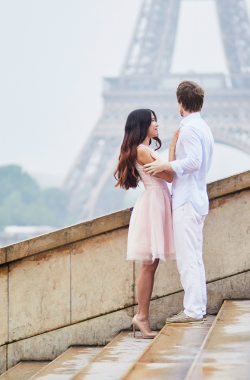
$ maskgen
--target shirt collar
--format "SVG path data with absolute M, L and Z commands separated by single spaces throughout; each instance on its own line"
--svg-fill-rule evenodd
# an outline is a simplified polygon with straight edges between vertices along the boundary
M 183 119 L 181 122 L 180 126 L 184 126 L 185 125 L 190 121 L 195 118 L 200 118 L 201 116 L 200 117 L 200 112 L 194 112 L 190 114 L 184 118 Z

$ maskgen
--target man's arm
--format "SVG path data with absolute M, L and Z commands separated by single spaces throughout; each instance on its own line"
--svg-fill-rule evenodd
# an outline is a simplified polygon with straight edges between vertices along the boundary
M 153 163 L 156 158 L 154 158 L 154 154 L 152 153 L 151 155 L 149 149 L 141 146 L 137 148 L 137 159 L 138 163 L 142 165 L 150 163 Z M 168 182 L 171 183 L 173 179 L 171 174 L 169 172 L 163 171 L 157 173 L 156 176 L 163 179 Z
M 174 173 L 174 171 L 171 166 L 170 162 L 166 162 L 162 160 L 157 157 L 152 153 L 151 156 L 155 158 L 155 161 L 151 163 L 144 165 L 144 171 L 149 174 L 154 175 L 155 175 L 160 172 L 166 171 L 172 173 Z
M 172 169 L 178 174 L 181 175 L 189 174 L 199 170 L 201 166 L 202 160 L 202 146 L 201 141 L 199 136 L 195 130 L 191 128 L 186 128 L 183 130 L 182 139 L 181 141 L 186 155 L 186 159 L 172 161 L 171 164 Z

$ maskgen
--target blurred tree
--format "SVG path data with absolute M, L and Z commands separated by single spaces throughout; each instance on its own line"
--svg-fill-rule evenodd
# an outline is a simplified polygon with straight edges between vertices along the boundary
M 0 226 L 15 225 L 23 226 L 28 225 L 49 225 L 55 227 L 62 227 L 74 223 L 74 217 L 68 212 L 69 197 L 63 190 L 56 188 L 40 189 L 36 181 L 28 174 L 24 172 L 20 166 L 14 165 L 9 165 L 7 166 L 0 167 Z
M 27 204 L 32 202 L 38 198 L 40 190 L 38 185 L 34 179 L 22 170 L 21 166 L 13 165 L 6 166 L 0 167 L 0 205 L 4 201 L 5 197 L 10 195 L 12 191 L 18 191 L 20 195 L 22 200 Z
M 50 210 L 53 210 L 53 214 L 51 217 L 51 221 L 50 225 L 58 225 L 63 226 L 67 220 L 69 222 L 71 218 L 70 217 L 68 210 L 69 202 L 69 195 L 60 189 L 58 188 L 47 188 L 42 191 L 41 198 L 42 204 Z

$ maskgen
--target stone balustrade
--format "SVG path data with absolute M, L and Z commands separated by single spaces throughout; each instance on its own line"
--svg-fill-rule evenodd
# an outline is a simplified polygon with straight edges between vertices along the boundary
M 126 250 L 127 232 L 131 209 L 127 209 L 83 223 L 72 226 L 0 249 L 0 374 L 21 360 L 51 360 L 72 345 L 104 345 L 120 331 L 131 327 L 131 319 L 137 309 L 137 297 L 136 286 L 141 265 L 126 261 Z M 204 233 L 204 258 L 208 288 L 208 313 L 217 313 L 224 299 L 250 299 L 250 171 L 208 184 L 210 202 L 210 212 L 205 222 Z M 183 294 L 175 261 L 170 261 L 165 263 L 161 262 L 157 271 L 150 312 L 151 327 L 159 329 L 164 325 L 165 318 L 181 310 Z

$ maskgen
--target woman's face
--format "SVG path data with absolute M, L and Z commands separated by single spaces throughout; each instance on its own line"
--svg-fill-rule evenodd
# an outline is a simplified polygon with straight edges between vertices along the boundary
M 149 127 L 147 135 L 148 138 L 153 138 L 158 136 L 158 127 L 159 125 L 155 119 L 154 115 L 151 112 L 151 125 Z

